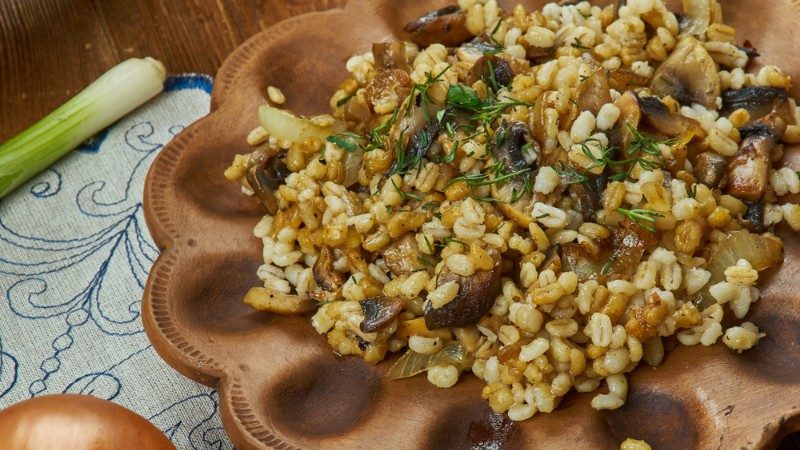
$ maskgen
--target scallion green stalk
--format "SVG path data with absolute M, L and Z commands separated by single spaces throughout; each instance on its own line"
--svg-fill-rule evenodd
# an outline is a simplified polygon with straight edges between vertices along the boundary
M 118 120 L 162 91 L 166 73 L 165 66 L 159 61 L 149 57 L 142 59 L 129 59 L 112 68 L 76 96 L 31 127 L 0 145 L 0 199 L 4 196 L 75 148 L 89 138 Z

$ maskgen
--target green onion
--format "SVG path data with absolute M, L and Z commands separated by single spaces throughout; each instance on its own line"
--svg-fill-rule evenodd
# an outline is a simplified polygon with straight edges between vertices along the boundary
M 76 96 L 31 127 L 0 145 L 0 199 L 35 175 L 49 166 L 90 137 L 102 130 L 161 92 L 166 75 L 166 69 L 161 62 L 148 57 L 144 59 L 129 59 L 112 68 Z

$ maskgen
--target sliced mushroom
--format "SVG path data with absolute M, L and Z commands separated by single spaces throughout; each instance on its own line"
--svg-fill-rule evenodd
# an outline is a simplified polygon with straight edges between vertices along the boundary
M 742 45 L 738 47 L 741 50 L 746 54 L 749 61 L 760 56 L 760 54 L 758 51 L 749 40 L 745 40 Z
M 578 90 L 577 101 L 577 106 L 580 111 L 590 111 L 596 116 L 603 105 L 612 102 L 608 80 L 605 70 L 599 69 L 589 74 L 582 82 Z
M 420 161 L 423 156 L 426 155 L 433 145 L 436 144 L 438 137 L 442 130 L 440 122 L 434 118 L 424 127 L 411 135 L 405 147 L 405 153 L 406 157 L 401 161 L 396 158 L 388 173 L 397 173 L 402 172 L 410 168 L 408 164 L 414 161 Z
M 669 95 L 683 104 L 699 103 L 710 109 L 716 109 L 716 98 L 720 96 L 720 82 L 717 65 L 704 47 L 696 38 L 686 36 L 682 38 L 665 62 L 661 64 L 655 73 L 650 83 L 653 93 L 660 97 Z
M 395 69 L 409 73 L 409 66 L 405 42 L 391 42 L 389 43 L 373 43 L 372 47 L 372 51 L 375 62 L 375 68 L 381 71 Z
M 426 267 L 421 259 L 422 255 L 417 244 L 414 233 L 407 233 L 406 235 L 388 245 L 383 252 L 383 257 L 387 267 L 396 276 L 403 276 L 422 269 Z
M 641 119 L 641 110 L 636 96 L 632 91 L 627 91 L 613 103 L 620 109 L 620 115 L 614 126 L 610 131 L 608 135 L 609 139 L 609 145 L 619 148 L 621 151 L 625 151 L 633 138 L 633 135 L 628 128 L 629 124 L 632 128 L 637 128 Z M 627 156 L 622 155 L 622 160 Z
M 530 129 L 527 124 L 520 122 L 504 123 L 497 131 L 494 157 L 502 163 L 504 173 L 508 174 L 520 172 L 526 169 L 533 169 L 536 165 L 535 155 L 539 153 L 538 148 L 538 143 L 530 138 Z M 530 215 L 534 202 L 533 196 L 529 193 L 519 194 L 524 191 L 524 179 L 522 175 L 510 179 L 502 184 L 493 183 L 491 187 L 491 193 L 493 198 L 499 201 L 498 207 L 505 216 L 523 226 L 527 226 L 531 223 Z M 530 144 L 532 152 L 527 152 L 523 150 L 526 144 Z M 533 177 L 535 173 L 531 172 L 529 177 Z
M 728 116 L 735 111 L 741 108 L 747 110 L 750 116 L 750 122 L 755 121 L 765 116 L 787 101 L 788 96 L 786 90 L 780 88 L 757 86 L 751 86 L 736 90 L 727 90 L 722 93 L 722 107 L 720 111 L 720 116 Z
M 530 61 L 533 65 L 537 65 L 543 63 L 552 59 L 555 57 L 557 49 L 555 45 L 550 47 L 546 47 L 530 46 L 526 49 L 526 59 Z
M 394 97 L 398 99 L 398 102 L 407 97 L 413 86 L 413 82 L 407 72 L 397 68 L 393 69 L 387 69 L 380 72 L 366 85 L 365 90 L 366 96 L 370 103 L 374 105 L 378 103 L 384 99 Z
M 404 304 L 402 300 L 396 298 L 378 297 L 364 300 L 360 302 L 365 318 L 360 325 L 360 330 L 365 333 L 375 332 L 391 323 L 401 312 Z
M 724 176 L 728 165 L 726 158 L 713 151 L 708 151 L 700 154 L 696 157 L 693 169 L 693 173 L 698 182 L 702 183 L 712 188 L 718 188 Z
M 251 165 L 246 172 L 246 180 L 259 202 L 266 210 L 269 214 L 273 215 L 277 213 L 278 209 L 278 202 L 275 192 L 288 176 L 291 172 L 279 156 L 278 150 L 272 149 L 268 146 L 262 146 L 252 153 L 250 160 Z
M 763 233 L 766 229 L 764 220 L 765 208 L 765 204 L 763 199 L 751 202 L 747 202 L 747 209 L 743 218 L 749 223 L 749 227 L 752 232 L 759 233 Z
M 525 155 L 523 148 L 527 143 L 531 142 L 529 126 L 522 122 L 511 122 L 513 123 L 503 125 L 496 133 L 497 140 L 494 152 L 494 156 L 502 162 L 505 173 L 511 173 L 520 171 L 533 166 L 534 161 Z
M 477 36 L 476 38 L 458 47 L 455 51 L 459 60 L 473 63 L 488 53 L 496 53 L 497 47 Z
M 612 70 L 607 70 L 606 73 L 607 80 L 610 88 L 622 92 L 638 87 L 647 86 L 649 79 L 647 78 L 636 74 L 630 70 L 626 69 L 614 69 Z
M 310 299 L 305 299 L 298 296 L 277 291 L 261 287 L 256 287 L 249 290 L 244 298 L 244 302 L 252 307 L 256 310 L 288 315 L 293 314 L 300 314 L 311 311 L 317 306 L 316 302 Z
M 573 183 L 569 185 L 569 191 L 573 198 L 577 200 L 578 204 L 578 210 L 586 221 L 594 221 L 597 211 L 602 210 L 602 195 L 608 183 L 608 179 L 605 174 L 597 175 L 586 173 L 587 181 L 582 183 Z
M 466 75 L 465 83 L 470 86 L 479 80 L 483 80 L 488 86 L 492 86 L 495 82 L 499 87 L 509 85 L 513 79 L 515 74 L 510 64 L 506 59 L 493 55 L 485 55 L 478 59 Z
M 314 279 L 318 287 L 327 292 L 334 292 L 340 289 L 344 283 L 343 275 L 333 268 L 334 258 L 333 251 L 327 246 L 323 246 L 320 250 L 317 260 L 312 268 Z
M 742 139 L 738 152 L 731 160 L 728 166 L 727 176 L 728 180 L 727 189 L 729 194 L 741 199 L 749 201 L 756 201 L 763 198 L 768 184 L 771 154 L 782 136 L 786 128 L 786 122 L 777 112 L 773 112 L 748 127 L 741 130 Z
M 673 112 L 657 97 L 637 97 L 644 122 L 658 132 L 669 137 L 674 137 L 688 132 L 699 138 L 704 138 L 707 134 L 698 121 Z
M 452 301 L 439 308 L 433 308 L 428 301 L 424 309 L 424 316 L 426 327 L 431 330 L 449 327 L 461 327 L 477 323 L 492 307 L 495 298 L 500 289 L 501 274 L 500 265 L 500 254 L 490 246 L 489 253 L 495 261 L 495 266 L 489 270 L 479 270 L 469 277 L 465 277 L 454 274 L 445 264 L 437 278 L 437 287 L 451 281 L 458 283 L 460 287 L 457 295 Z
M 457 5 L 453 5 L 440 9 L 432 11 L 409 23 L 404 27 L 404 31 L 407 33 L 410 40 L 418 45 L 427 47 L 432 44 L 437 43 L 450 47 L 455 47 L 471 39 L 472 35 L 467 28 L 466 23 L 466 14 Z

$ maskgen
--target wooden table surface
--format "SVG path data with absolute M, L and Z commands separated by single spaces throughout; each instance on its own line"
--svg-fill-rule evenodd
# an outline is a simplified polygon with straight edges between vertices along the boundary
M 345 0 L 82 0 L 0 0 L 0 142 L 26 128 L 74 95 L 116 63 L 131 57 L 152 56 L 165 62 L 171 74 L 191 72 L 214 74 L 225 57 L 244 40 L 281 20 L 300 13 L 331 8 L 344 4 Z M 800 435 L 793 435 L 783 441 L 780 450 L 800 449 Z

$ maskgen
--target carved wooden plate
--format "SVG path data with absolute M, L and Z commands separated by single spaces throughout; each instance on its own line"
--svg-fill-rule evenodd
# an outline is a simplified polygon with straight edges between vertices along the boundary
M 626 437 L 645 439 L 656 449 L 772 449 L 785 433 L 800 429 L 800 285 L 795 277 L 800 267 L 800 240 L 784 230 L 787 258 L 781 269 L 770 276 L 750 317 L 768 335 L 756 348 L 738 356 L 722 345 L 676 349 L 659 368 L 640 367 L 631 376 L 628 403 L 617 411 L 599 412 L 589 408 L 590 395 L 570 394 L 556 411 L 519 424 L 492 413 L 480 395 L 481 381 L 466 375 L 453 389 L 436 389 L 421 376 L 390 382 L 384 378 L 391 361 L 373 367 L 354 357 L 337 357 L 304 317 L 281 317 L 255 312 L 241 302 L 246 290 L 259 283 L 255 273 L 260 261 L 261 243 L 250 233 L 262 214 L 259 208 L 221 175 L 234 154 L 248 152 L 245 136 L 257 125 L 256 111 L 269 84 L 280 87 L 289 99 L 287 107 L 303 114 L 328 112 L 328 98 L 345 74 L 344 63 L 350 55 L 370 50 L 371 43 L 397 38 L 403 24 L 446 1 L 390 0 L 350 0 L 343 9 L 312 13 L 286 20 L 255 36 L 230 55 L 218 73 L 212 97 L 212 113 L 184 131 L 161 152 L 149 172 L 144 195 L 147 223 L 162 253 L 151 270 L 144 296 L 143 320 L 150 340 L 163 359 L 187 377 L 219 389 L 223 424 L 237 448 L 336 448 L 359 449 L 396 448 L 617 448 Z M 739 40 L 750 39 L 762 54 L 761 61 L 777 63 L 791 75 L 800 76 L 800 58 L 793 52 L 799 13 L 796 0 L 725 0 L 726 21 L 737 28 Z M 526 5 L 540 7 L 544 2 L 526 1 Z M 800 169 L 800 157 L 788 156 Z

